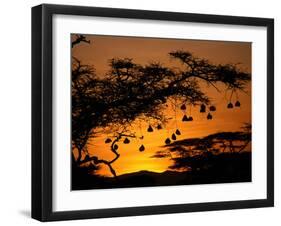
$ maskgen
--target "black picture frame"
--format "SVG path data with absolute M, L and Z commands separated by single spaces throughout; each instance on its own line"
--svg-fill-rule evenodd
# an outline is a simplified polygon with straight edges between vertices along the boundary
M 76 6 L 56 5 L 43 4 L 32 8 L 32 218 L 42 221 L 71 220 L 78 219 L 131 216 L 138 215 L 161 214 L 186 212 L 235 209 L 265 207 L 269 207 L 274 205 L 274 19 L 230 16 L 207 15 L 171 12 L 149 11 L 125 9 Z M 92 16 L 103 17 L 137 19 L 205 23 L 267 27 L 267 199 L 233 201 L 185 204 L 177 204 L 154 206 L 102 209 L 54 212 L 52 209 L 52 144 L 52 113 L 53 107 L 52 82 L 52 18 L 54 14 Z

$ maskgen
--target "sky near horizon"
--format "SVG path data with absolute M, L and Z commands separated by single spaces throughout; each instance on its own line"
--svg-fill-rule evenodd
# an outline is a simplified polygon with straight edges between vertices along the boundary
M 168 137 L 178 128 L 182 134 L 177 139 L 182 139 L 198 137 L 202 137 L 213 133 L 225 131 L 239 131 L 244 122 L 251 123 L 251 81 L 246 88 L 247 93 L 239 92 L 237 96 L 233 94 L 232 103 L 239 99 L 242 107 L 229 110 L 226 106 L 229 101 L 230 93 L 225 93 L 222 86 L 218 86 L 221 91 L 220 93 L 214 88 L 204 86 L 204 90 L 210 98 L 217 109 L 213 114 L 213 120 L 206 120 L 206 114 L 199 113 L 199 107 L 188 108 L 188 113 L 195 119 L 191 122 L 181 122 L 183 112 L 179 109 L 175 112 L 169 106 L 164 110 L 165 114 L 174 118 L 166 125 L 165 129 L 148 133 L 147 131 L 148 124 L 143 122 L 133 124 L 135 132 L 144 136 L 144 140 L 132 139 L 130 144 L 119 143 L 119 148 L 120 158 L 112 165 L 116 171 L 117 175 L 144 170 L 159 172 L 165 171 L 171 163 L 169 159 L 156 159 L 151 157 L 155 152 L 161 150 L 164 144 L 164 140 Z M 153 62 L 161 62 L 163 66 L 174 67 L 180 67 L 179 63 L 169 57 L 168 53 L 175 50 L 186 50 L 192 53 L 197 57 L 206 59 L 215 64 L 237 64 L 241 70 L 251 73 L 251 43 L 241 42 L 214 41 L 153 38 L 112 36 L 92 35 L 86 35 L 86 39 L 90 40 L 90 44 L 84 43 L 77 45 L 72 48 L 72 55 L 79 59 L 84 64 L 89 65 L 93 65 L 99 77 L 103 77 L 109 69 L 108 63 L 109 59 L 116 58 L 132 58 L 135 63 L 144 65 Z M 91 154 L 103 159 L 110 160 L 114 158 L 114 154 L 109 149 L 110 145 L 103 142 L 109 134 L 101 133 L 91 141 L 88 149 Z M 106 166 L 102 166 L 98 172 L 100 175 L 111 176 L 110 172 Z M 144 152 L 139 152 L 138 147 L 143 144 L 146 148 Z M 76 36 L 72 35 L 72 39 Z

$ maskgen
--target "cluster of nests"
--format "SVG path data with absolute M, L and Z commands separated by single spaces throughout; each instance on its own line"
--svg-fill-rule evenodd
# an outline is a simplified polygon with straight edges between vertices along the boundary
M 145 146 L 143 144 L 139 147 L 139 151 L 141 151 L 141 152 L 145 150 Z M 125 138 L 123 142 L 125 144 L 131 143 L 129 142 L 131 141 L 127 138 Z M 114 143 L 113 148 L 115 151 L 118 150 L 119 147 L 116 143 L 115 145 Z M 110 143 L 113 141 L 109 138 L 108 137 L 105 141 L 105 143 Z
M 175 133 L 174 135 L 173 133 L 172 138 L 174 140 L 176 140 L 176 136 L 175 134 L 180 135 L 181 135 L 180 131 L 177 129 Z M 153 132 L 154 130 L 152 126 L 150 124 L 147 129 L 147 132 Z M 130 140 L 127 136 L 123 141 L 124 144 L 129 144 L 130 142 Z M 145 150 L 145 146 L 143 144 L 139 147 L 139 151 L 142 152 Z M 159 130 L 163 129 L 162 125 L 160 124 L 159 124 L 155 127 Z M 112 142 L 111 138 L 107 138 L 105 141 L 105 143 L 110 143 Z M 113 147 L 114 150 L 117 150 L 119 148 L 117 144 L 114 144 Z M 166 144 L 171 143 L 171 141 L 168 137 L 165 142 Z M 140 139 L 142 139 L 145 137 L 141 136 Z
M 230 102 L 228 103 L 227 108 L 233 108 L 235 106 L 236 107 L 240 107 L 241 105 L 239 101 L 237 100 L 234 105 L 233 107 L 233 104 Z
M 177 136 L 181 135 L 181 133 L 179 129 L 175 129 L 177 130 L 171 135 L 171 140 L 169 137 L 165 139 L 165 143 L 166 145 L 171 144 L 172 140 L 174 141 L 177 140 Z M 212 120 L 213 117 L 211 113 L 216 111 L 216 107 L 213 105 L 212 105 L 209 107 L 209 111 L 207 115 L 207 120 Z M 237 100 L 234 105 L 230 102 L 227 104 L 227 108 L 230 109 L 234 108 L 234 106 L 236 107 L 240 107 L 241 105 L 239 101 Z M 193 121 L 193 117 L 191 116 L 188 117 L 185 113 L 181 121 L 186 122 Z M 207 109 L 206 105 L 202 104 L 200 107 L 200 113 L 206 113 Z M 147 129 L 147 132 L 153 132 L 154 130 L 152 126 L 150 124 Z M 124 144 L 129 144 L 130 142 L 129 138 L 126 137 L 123 141 Z M 145 146 L 143 144 L 139 147 L 139 151 L 142 152 L 145 150 Z M 156 127 L 156 129 L 160 130 L 163 129 L 162 125 L 160 124 L 159 123 Z M 180 108 L 181 110 L 186 111 L 186 106 L 184 103 Z M 105 141 L 105 143 L 110 143 L 113 141 L 109 138 L 108 137 Z M 114 143 L 113 148 L 116 151 L 118 149 L 118 145 Z M 143 140 L 143 136 L 139 138 Z
M 213 117 L 211 113 L 212 112 L 216 111 L 216 107 L 213 105 L 209 107 L 209 111 L 207 115 L 207 120 L 211 120 Z M 183 122 L 193 121 L 193 117 L 191 116 L 188 117 L 185 113 L 182 119 Z M 207 108 L 205 104 L 201 104 L 200 109 L 200 113 L 204 113 L 206 112 L 206 108 Z M 186 105 L 184 104 L 179 108 L 184 111 L 186 110 Z
M 213 105 L 212 104 L 209 108 L 209 111 L 207 115 L 207 120 L 212 120 L 213 118 L 212 114 L 210 113 L 216 111 L 216 107 Z M 236 107 L 240 107 L 241 105 L 241 103 L 237 100 L 234 105 L 230 102 L 227 104 L 227 108 L 230 109 L 234 108 L 234 106 Z M 182 119 L 183 122 L 193 121 L 193 117 L 191 116 L 188 117 L 185 113 Z M 206 105 L 202 104 L 201 103 L 200 109 L 200 113 L 205 113 L 207 109 Z M 184 104 L 179 108 L 184 111 L 186 110 L 186 105 Z
M 167 143 L 167 145 L 171 143 L 171 139 L 173 140 L 175 141 L 177 138 L 177 136 L 181 135 L 181 133 L 179 129 L 176 129 L 175 133 L 172 134 L 171 138 L 170 140 L 170 138 L 166 138 L 165 143 L 166 145 Z

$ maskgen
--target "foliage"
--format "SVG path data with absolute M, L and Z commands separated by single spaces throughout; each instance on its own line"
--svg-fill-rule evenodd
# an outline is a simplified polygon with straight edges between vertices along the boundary
M 202 138 L 193 138 L 181 140 L 165 146 L 166 149 L 155 153 L 151 158 L 170 158 L 173 163 L 169 168 L 179 170 L 196 170 L 201 169 L 205 167 L 210 164 L 212 159 L 214 159 L 214 156 L 219 155 L 223 153 L 233 154 L 234 156 L 246 151 L 246 148 L 250 145 L 251 139 L 251 125 L 245 124 L 242 131 L 232 132 L 220 132 L 213 134 L 207 136 Z

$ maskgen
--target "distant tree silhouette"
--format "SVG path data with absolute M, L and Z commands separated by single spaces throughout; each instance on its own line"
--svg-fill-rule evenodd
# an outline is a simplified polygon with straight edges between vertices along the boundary
M 246 150 L 251 141 L 251 124 L 245 124 L 242 131 L 234 132 L 221 132 L 209 135 L 205 137 L 201 138 L 193 138 L 181 140 L 165 146 L 166 149 L 155 153 L 151 158 L 170 158 L 173 163 L 169 168 L 172 169 L 183 170 L 192 169 L 192 170 L 204 168 L 208 163 L 209 165 L 213 156 L 219 155 L 223 153 L 232 154 L 237 156 L 242 152 Z
M 109 60 L 110 69 L 106 75 L 97 75 L 93 67 L 88 65 L 84 65 L 75 57 L 72 58 L 72 146 L 73 152 L 72 159 L 73 164 L 77 167 L 90 163 L 95 165 L 104 164 L 110 169 L 112 175 L 116 177 L 116 173 L 111 164 L 119 158 L 118 143 L 127 138 L 126 143 L 131 139 L 136 138 L 136 134 L 130 130 L 130 125 L 137 119 L 151 122 L 153 126 L 165 124 L 168 120 L 163 113 L 162 109 L 169 99 L 176 97 L 181 104 L 192 105 L 209 105 L 210 101 L 208 97 L 202 89 L 199 83 L 204 82 L 219 91 L 217 86 L 219 83 L 224 85 L 225 89 L 234 92 L 239 91 L 244 91 L 246 83 L 251 79 L 250 74 L 242 71 L 235 65 L 228 64 L 224 65 L 215 65 L 204 59 L 197 58 L 187 51 L 174 51 L 169 53 L 172 59 L 178 60 L 184 65 L 182 70 L 165 67 L 160 63 L 150 63 L 146 65 L 134 64 L 133 59 L 127 58 L 122 59 L 116 58 Z M 89 154 L 88 150 L 89 140 L 95 137 L 99 131 L 110 131 L 114 136 L 105 142 L 111 143 L 110 150 L 116 156 L 111 160 L 105 160 Z M 84 36 L 79 35 L 72 43 L 73 49 L 79 42 L 85 42 L 89 43 Z M 76 150 L 77 156 L 73 155 Z

